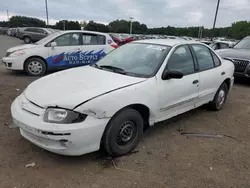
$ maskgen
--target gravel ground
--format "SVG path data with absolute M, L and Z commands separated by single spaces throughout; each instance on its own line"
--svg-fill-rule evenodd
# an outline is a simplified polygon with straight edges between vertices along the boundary
M 11 123 L 10 106 L 15 97 L 20 94 L 25 87 L 37 78 L 27 76 L 21 73 L 13 73 L 5 70 L 4 66 L 0 64 L 0 124 L 1 128 L 0 135 L 0 188 L 85 188 L 122 187 L 122 188 L 145 187 L 150 187 L 154 188 L 163 187 L 197 187 L 226 188 L 233 187 L 246 188 L 250 187 L 250 147 L 248 143 L 250 142 L 250 115 L 250 81 L 237 81 L 229 96 L 226 104 L 222 110 L 218 112 L 213 112 L 200 108 L 184 114 L 167 121 L 158 124 L 147 131 L 136 149 L 136 153 L 113 160 L 105 157 L 101 151 L 79 157 L 66 157 L 47 152 L 35 146 L 22 138 L 19 133 L 18 129 L 10 128 Z M 187 137 L 181 135 L 179 131 L 184 131 L 210 133 L 220 134 L 232 136 L 236 139 L 226 137 L 221 139 L 207 138 Z M 4 36 L 0 36 L 0 57 L 4 55 L 7 48 L 20 43 L 20 41 L 16 39 Z M 25 165 L 33 162 L 37 165 L 31 168 L 26 168 Z

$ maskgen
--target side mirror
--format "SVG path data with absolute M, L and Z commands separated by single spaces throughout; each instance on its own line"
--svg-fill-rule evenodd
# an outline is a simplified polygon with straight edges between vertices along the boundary
M 56 42 L 52 42 L 51 44 L 51 48 L 54 49 L 54 47 L 58 46 L 57 45 L 57 43 Z
M 165 70 L 162 75 L 162 79 L 164 80 L 173 79 L 180 79 L 184 76 L 182 72 L 178 70 Z

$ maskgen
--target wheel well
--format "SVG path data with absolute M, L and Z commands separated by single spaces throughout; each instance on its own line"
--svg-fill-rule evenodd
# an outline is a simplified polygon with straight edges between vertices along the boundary
M 28 35 L 24 35 L 22 38 L 23 41 L 25 37 L 29 37 L 30 39 L 32 38 Z
M 230 87 L 231 82 L 230 84 L 231 81 L 230 78 L 228 78 L 223 82 L 226 83 L 228 90 Z
M 142 104 L 134 104 L 130 105 L 124 108 L 131 108 L 139 112 L 141 115 L 144 121 L 144 130 L 146 130 L 149 126 L 149 119 L 150 111 L 148 107 Z
M 47 65 L 48 66 L 46 61 L 43 57 L 39 56 L 30 56 L 32 57 L 28 57 L 25 61 L 23 65 L 23 69 L 25 72 L 25 65 L 29 59 L 34 58 L 38 58 L 44 61 L 46 66 L 46 70 L 47 69 Z

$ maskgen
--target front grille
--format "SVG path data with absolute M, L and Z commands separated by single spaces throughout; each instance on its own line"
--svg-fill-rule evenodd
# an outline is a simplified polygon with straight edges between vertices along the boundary
M 244 73 L 246 69 L 250 62 L 248 60 L 234 59 L 233 58 L 233 62 L 235 66 L 235 72 L 242 73 Z
M 5 56 L 6 57 L 8 57 L 11 53 L 12 52 L 7 52 Z

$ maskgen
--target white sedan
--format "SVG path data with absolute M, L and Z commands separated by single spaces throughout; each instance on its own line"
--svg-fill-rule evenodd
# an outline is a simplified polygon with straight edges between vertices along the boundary
M 75 68 L 55 73 L 39 79 L 29 85 L 23 93 L 12 102 L 11 111 L 14 124 L 20 128 L 21 136 L 40 147 L 55 153 L 66 155 L 81 155 L 98 150 L 102 145 L 107 153 L 113 156 L 122 156 L 135 148 L 142 135 L 144 129 L 154 124 L 208 103 L 210 108 L 214 110 L 220 110 L 225 103 L 228 93 L 232 87 L 234 80 L 234 66 L 232 62 L 221 58 L 209 47 L 200 43 L 182 40 L 158 39 L 132 42 L 114 50 L 95 64 L 85 67 Z
M 118 46 L 108 34 L 104 33 L 89 31 L 81 31 L 77 30 L 75 31 L 61 31 L 51 34 L 39 41 L 33 44 L 29 44 L 21 45 L 8 49 L 5 56 L 2 60 L 5 65 L 6 69 L 11 70 L 18 70 L 24 71 L 33 76 L 39 76 L 43 75 L 48 71 L 54 70 L 71 68 L 73 67 L 89 65 L 95 63 L 111 51 L 118 47 Z

